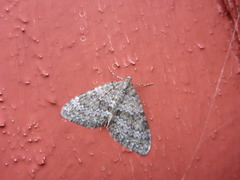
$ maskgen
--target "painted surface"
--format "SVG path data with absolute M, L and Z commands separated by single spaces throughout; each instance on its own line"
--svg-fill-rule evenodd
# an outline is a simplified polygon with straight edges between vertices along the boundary
M 190 179 L 240 179 L 240 82 L 238 29 L 239 23 L 237 16 L 233 16 L 231 12 L 236 12 L 240 1 L 211 1 L 205 0 L 196 2 L 191 0 L 177 1 L 120 1 L 100 0 L 90 1 L 56 0 L 48 1 L 13 0 L 0 2 L 0 142 L 0 180 L 19 179 L 130 179 L 164 179 L 169 180 Z M 152 134 L 152 147 L 149 155 L 143 157 L 124 148 L 112 139 L 104 128 L 91 130 L 66 121 L 59 114 L 63 104 L 76 95 L 91 89 L 99 85 L 117 79 L 108 71 L 108 66 L 120 77 L 132 76 L 133 82 L 142 84 L 153 82 L 154 86 L 142 87 L 135 86 L 142 101 Z M 229 6 L 234 2 L 236 6 Z

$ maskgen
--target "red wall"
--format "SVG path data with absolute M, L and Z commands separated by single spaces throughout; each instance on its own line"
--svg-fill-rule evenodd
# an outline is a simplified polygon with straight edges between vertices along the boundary
M 22 1 L 16 0 L 2 1 L 0 3 L 0 141 L 0 180 L 20 179 L 18 180 L 35 179 L 139 179 L 194 180 L 240 179 L 240 77 L 238 29 L 239 25 L 236 6 L 240 1 L 211 1 L 207 0 L 197 1 L 188 0 L 176 1 L 160 1 L 152 0 L 126 1 L 97 0 L 93 1 L 55 0 L 50 1 L 30 0 Z M 142 100 L 152 135 L 152 146 L 149 154 L 143 157 L 124 148 L 112 139 L 105 128 L 88 129 L 67 121 L 60 117 L 60 111 L 63 104 L 76 95 L 108 82 L 117 79 L 107 70 L 108 66 L 120 77 L 132 76 L 133 83 L 145 84 L 153 81 L 153 86 L 135 88 Z

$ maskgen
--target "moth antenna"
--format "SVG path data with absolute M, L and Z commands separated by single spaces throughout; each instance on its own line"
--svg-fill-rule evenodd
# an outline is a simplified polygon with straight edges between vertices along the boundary
M 150 82 L 152 83 L 144 84 L 132 83 L 132 85 L 143 86 L 150 86 L 154 84 L 155 83 Z M 125 79 L 121 77 L 116 75 L 109 67 L 107 67 L 110 73 L 117 78 L 121 79 L 121 80 Z
M 117 78 L 121 79 L 121 80 L 125 79 L 121 77 L 116 75 L 109 67 L 107 67 L 110 73 Z
M 140 84 L 134 83 L 131 85 L 144 86 L 150 86 L 155 84 L 151 82 L 152 83 L 144 84 Z

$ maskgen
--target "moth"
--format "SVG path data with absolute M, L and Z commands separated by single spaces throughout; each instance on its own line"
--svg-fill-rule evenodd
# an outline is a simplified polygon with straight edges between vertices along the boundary
M 73 98 L 62 107 L 61 114 L 64 118 L 70 121 L 78 124 L 85 127 L 90 128 L 106 127 L 113 138 L 123 146 L 134 152 L 135 152 L 141 155 L 147 155 L 150 150 L 151 146 L 151 135 L 148 123 L 143 110 L 142 104 L 131 82 L 131 77 L 127 77 L 119 81 L 114 81 L 106 83 L 86 92 L 79 95 Z

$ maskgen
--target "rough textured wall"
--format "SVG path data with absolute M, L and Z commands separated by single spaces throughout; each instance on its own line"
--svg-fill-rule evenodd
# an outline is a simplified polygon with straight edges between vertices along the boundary
M 237 39 L 239 23 L 237 13 L 239 1 L 212 1 L 206 0 L 198 1 L 186 0 L 176 1 L 172 0 L 168 1 L 145 0 L 133 1 L 119 0 L 69 1 L 57 0 L 47 1 L 33 0 L 1 0 L 0 5 L 0 143 L 0 180 L 19 179 L 72 179 L 160 179 L 165 180 L 240 179 L 240 92 L 239 45 Z M 105 83 L 117 79 L 108 71 L 107 67 L 111 68 L 114 73 L 122 77 L 131 76 L 134 83 L 146 84 L 153 81 L 154 85 L 145 87 L 135 87 L 143 103 L 152 136 L 152 148 L 146 157 L 130 152 L 112 139 L 105 128 L 88 129 L 67 121 L 60 116 L 61 107 L 72 97 Z

